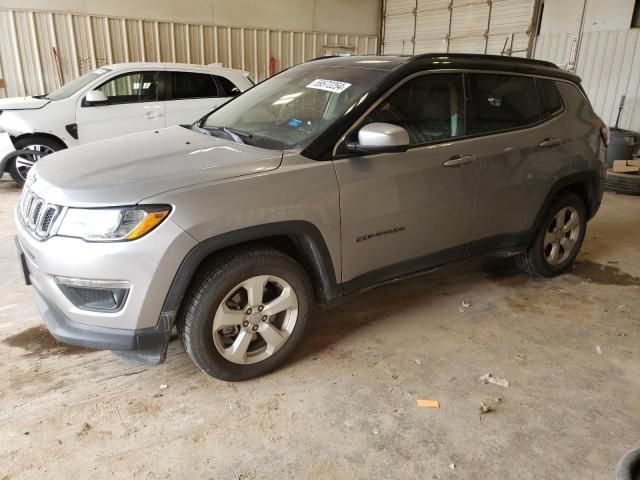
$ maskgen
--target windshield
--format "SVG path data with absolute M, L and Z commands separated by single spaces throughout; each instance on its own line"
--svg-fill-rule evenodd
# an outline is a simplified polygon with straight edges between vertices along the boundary
M 68 98 L 91 83 L 98 78 L 109 72 L 109 69 L 102 68 L 93 71 L 86 74 L 67 83 L 58 89 L 47 95 L 45 97 L 54 101 Z
M 370 92 L 382 81 L 386 72 L 378 70 L 349 67 L 338 67 L 311 63 L 293 68 L 257 85 L 203 119 L 198 125 L 209 134 L 220 136 L 267 149 L 303 149 L 339 118 L 365 100 Z

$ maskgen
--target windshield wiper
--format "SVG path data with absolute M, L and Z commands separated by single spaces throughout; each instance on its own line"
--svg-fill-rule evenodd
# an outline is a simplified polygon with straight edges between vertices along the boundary
M 219 130 L 224 132 L 230 137 L 237 143 L 245 143 L 241 138 L 252 138 L 252 134 L 250 133 L 235 129 L 224 126 L 207 126 L 203 129 L 210 130 Z

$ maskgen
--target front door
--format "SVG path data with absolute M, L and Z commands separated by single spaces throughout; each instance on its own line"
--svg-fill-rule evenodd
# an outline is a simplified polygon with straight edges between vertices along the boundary
M 108 80 L 96 89 L 102 91 L 108 98 L 108 104 L 92 105 L 87 105 L 81 100 L 77 108 L 78 140 L 82 143 L 86 143 L 128 134 L 165 127 L 165 102 L 158 100 L 159 71 L 138 71 L 121 74 Z
M 390 123 L 404 127 L 408 132 L 411 145 L 408 151 L 338 159 L 334 161 L 340 189 L 342 240 L 343 281 L 347 291 L 375 282 L 417 271 L 462 257 L 473 210 L 475 189 L 475 157 L 477 153 L 476 139 L 456 139 L 464 136 L 464 99 L 462 74 L 430 73 L 416 77 L 404 83 L 379 104 L 350 135 L 349 141 L 356 139 L 358 128 L 373 122 Z

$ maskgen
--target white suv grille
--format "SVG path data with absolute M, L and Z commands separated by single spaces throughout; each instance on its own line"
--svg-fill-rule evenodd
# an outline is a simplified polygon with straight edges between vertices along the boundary
M 42 240 L 48 237 L 53 226 L 62 208 L 57 205 L 49 204 L 30 190 L 29 186 L 25 186 L 23 190 L 19 206 L 20 216 L 23 224 L 31 234 L 37 238 Z

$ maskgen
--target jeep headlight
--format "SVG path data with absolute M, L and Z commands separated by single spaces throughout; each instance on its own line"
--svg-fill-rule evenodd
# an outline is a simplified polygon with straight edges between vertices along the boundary
M 135 207 L 86 209 L 74 208 L 68 209 L 56 233 L 60 236 L 74 237 L 95 242 L 124 241 L 137 239 L 152 231 L 168 216 L 171 210 L 170 206 L 139 206 Z

